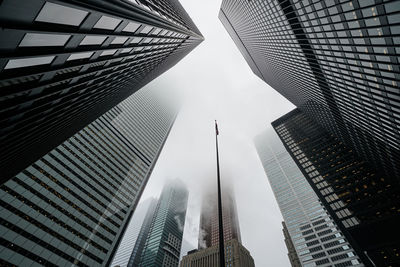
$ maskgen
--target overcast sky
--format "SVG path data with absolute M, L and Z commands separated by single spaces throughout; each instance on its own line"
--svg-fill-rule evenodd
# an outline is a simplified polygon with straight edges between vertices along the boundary
M 281 228 L 282 217 L 253 144 L 253 138 L 269 126 L 271 122 L 295 107 L 291 104 L 252 72 L 218 19 L 218 13 L 222 1 L 210 0 L 179 0 L 204 36 L 206 40 L 179 63 L 148 86 L 178 89 L 184 91 L 184 104 L 162 152 L 142 197 L 141 201 L 151 196 L 159 197 L 165 178 L 179 178 L 187 184 L 190 193 L 184 234 L 184 238 L 195 247 L 197 247 L 201 193 L 204 184 L 216 183 L 214 119 L 218 120 L 220 133 L 219 137 L 220 145 L 221 179 L 223 183 L 232 183 L 234 187 L 243 244 L 252 254 L 257 267 L 272 266 L 290 266 Z

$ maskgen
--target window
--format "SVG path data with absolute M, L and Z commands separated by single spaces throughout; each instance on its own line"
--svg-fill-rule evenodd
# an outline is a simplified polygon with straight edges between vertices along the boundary
M 68 61 L 80 59 L 89 58 L 93 55 L 94 52 L 83 52 L 81 53 L 77 53 L 71 54 L 67 60 Z
M 51 23 L 64 24 L 66 25 L 79 26 L 86 17 L 88 12 L 82 10 L 61 5 L 53 3 L 47 2 L 45 4 L 36 18 L 35 21 Z
M 107 37 L 105 36 L 94 36 L 86 35 L 82 41 L 81 41 L 80 45 L 100 45 L 104 42 Z
M 48 34 L 30 33 L 26 33 L 24 37 L 19 45 L 20 47 L 24 47 L 45 46 L 64 46 L 67 41 L 69 40 L 70 36 L 71 35 L 57 34 Z
M 145 26 L 141 31 L 140 33 L 146 34 L 150 32 L 153 28 L 154 27 L 149 26 Z
M 110 43 L 113 44 L 121 44 L 125 43 L 128 38 L 129 37 L 117 37 Z
M 122 21 L 119 19 L 114 18 L 107 16 L 102 16 L 97 22 L 94 26 L 94 28 L 110 30 L 114 30 L 119 24 Z
M 133 22 L 129 22 L 122 31 L 127 32 L 135 32 L 140 26 L 141 25 Z
M 5 65 L 5 69 L 11 69 L 25 67 L 41 65 L 49 64 L 54 60 L 55 56 L 46 56 L 42 57 L 37 57 L 27 58 L 13 59 L 9 60 L 6 66 Z
M 112 50 L 107 50 L 102 52 L 100 56 L 105 56 L 112 55 L 118 50 L 114 49 L 110 49 Z

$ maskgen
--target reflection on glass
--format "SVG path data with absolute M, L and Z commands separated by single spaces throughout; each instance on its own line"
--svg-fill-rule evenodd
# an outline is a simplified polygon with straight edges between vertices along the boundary
M 122 20 L 106 16 L 102 16 L 94 26 L 94 28 L 104 29 L 109 30 L 113 30 L 118 26 L 121 21 Z
M 86 16 L 87 16 L 88 12 L 82 10 L 61 5 L 49 2 L 46 2 L 42 9 L 34 21 L 62 24 L 68 25 L 79 26 Z
M 44 46 L 64 46 L 67 41 L 69 40 L 70 36 L 71 35 L 57 34 L 48 34 L 30 33 L 26 33 L 24 37 L 19 45 L 19 47 L 23 47 Z
M 107 37 L 105 36 L 91 36 L 87 35 L 81 42 L 80 45 L 101 45 Z
M 54 60 L 55 56 L 46 56 L 42 57 L 35 57 L 29 58 L 13 59 L 9 60 L 6 66 L 5 65 L 5 69 L 11 69 L 25 67 L 41 65 L 49 64 Z
M 106 50 L 102 52 L 100 56 L 105 56 L 112 55 L 118 50 L 114 49 L 110 49 L 112 50 Z
M 121 44 L 125 43 L 125 41 L 129 38 L 127 37 L 117 37 L 110 43 L 113 44 Z
M 133 22 L 129 22 L 125 27 L 123 30 L 125 32 L 135 32 L 140 26 L 141 25 Z
M 132 44 L 133 43 L 138 43 L 144 38 L 134 37 L 131 41 L 130 43 Z
M 154 27 L 149 26 L 145 26 L 141 31 L 141 33 L 146 34 L 150 32 L 153 28 Z
M 134 48 L 125 48 L 121 50 L 121 54 L 124 53 L 128 53 Z
M 68 61 L 80 59 L 89 58 L 93 55 L 94 52 L 80 52 L 82 53 L 77 53 L 71 54 L 67 60 Z

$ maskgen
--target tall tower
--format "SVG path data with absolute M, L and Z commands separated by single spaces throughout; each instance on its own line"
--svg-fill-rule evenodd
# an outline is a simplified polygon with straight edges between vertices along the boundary
M 99 0 L 3 0 L 0 6 L 0 21 L 2 28 L 0 36 L 0 155 L 1 184 L 21 171 L 149 82 L 174 65 L 203 40 L 201 34 L 177 0 L 166 0 L 160 1 L 138 0 L 105 1 Z
M 77 265 L 82 266 L 108 266 L 130 219 L 173 124 L 179 107 L 175 97 L 165 93 L 158 88 L 148 87 L 139 91 L 106 113 L 27 168 L 0 186 L 0 197 L 2 225 L 0 231 L 1 239 L 0 260 L 5 265 L 28 266 L 36 264 L 51 266 Z
M 400 264 L 400 259 L 398 251 L 400 246 L 400 208 L 400 186 L 398 180 L 394 177 L 387 177 L 379 170 L 374 170 L 339 139 L 329 133 L 298 109 L 295 109 L 272 123 L 283 144 L 302 173 L 315 192 L 328 213 L 364 262 L 372 266 L 371 260 L 376 266 L 395 266 Z
M 218 208 L 215 204 L 217 197 L 216 192 L 203 197 L 203 200 L 200 218 L 200 224 L 198 244 L 198 249 L 214 246 L 219 244 L 219 233 L 218 212 Z M 236 207 L 235 199 L 233 195 L 233 190 L 224 188 L 222 191 L 222 212 L 223 220 L 224 242 L 232 239 L 236 239 L 241 242 L 240 230 Z
M 400 31 L 399 20 L 400 6 L 398 1 L 371 1 L 357 0 L 341 1 L 331 0 L 327 1 L 261 0 L 223 0 L 219 18 L 242 53 L 254 73 L 280 93 L 331 134 L 337 137 L 373 167 L 383 171 L 387 178 L 396 177 L 400 182 L 400 63 L 399 59 Z
M 193 267 L 198 266 L 217 267 L 221 266 L 219 263 L 219 237 L 218 208 L 216 202 L 217 196 L 217 192 L 213 192 L 203 196 L 203 200 L 200 218 L 200 229 L 198 241 L 198 250 L 189 251 L 187 255 L 183 257 L 179 267 Z M 236 267 L 254 267 L 254 261 L 250 253 L 241 243 L 241 238 L 234 194 L 232 188 L 226 187 L 222 189 L 222 206 L 224 239 L 225 257 L 225 266 Z
M 179 179 L 168 181 L 163 190 L 159 200 L 154 214 L 142 253 L 141 253 L 138 267 L 177 267 L 179 263 L 185 220 L 188 196 L 188 191 L 185 184 L 183 184 Z
M 116 252 L 111 265 L 113 267 L 117 266 L 124 267 L 128 266 L 130 258 L 134 258 L 133 255 L 140 254 L 142 250 L 147 234 L 145 227 L 150 225 L 157 203 L 157 199 L 153 198 L 149 198 L 139 203 L 132 217 Z
M 271 128 L 256 137 L 255 142 L 257 151 L 282 214 L 289 234 L 295 250 L 302 266 L 364 266 L 339 228 L 326 211 L 306 179 L 281 142 L 278 137 Z

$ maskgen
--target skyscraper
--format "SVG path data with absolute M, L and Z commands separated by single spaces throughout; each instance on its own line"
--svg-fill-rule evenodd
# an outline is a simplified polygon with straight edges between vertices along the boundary
M 272 123 L 282 142 L 302 173 L 316 193 L 319 199 L 339 228 L 365 263 L 372 266 L 371 260 L 376 266 L 396 266 L 400 264 L 400 228 L 400 186 L 398 180 L 394 177 L 387 177 L 379 170 L 374 170 L 339 139 L 329 133 L 298 109 L 295 109 Z
M 281 142 L 278 137 L 271 128 L 256 137 L 255 142 L 257 151 L 286 224 L 288 232 L 290 236 L 299 259 L 302 266 L 364 266 L 344 235 L 330 216 L 323 206 L 306 179 Z
M 142 233 L 141 228 L 145 225 L 147 225 L 148 217 L 152 218 L 157 202 L 156 198 L 149 198 L 141 202 L 140 202 L 135 210 L 127 228 L 116 252 L 111 265 L 112 267 L 116 266 L 125 267 L 127 266 L 130 258 L 134 251 L 141 251 L 139 245 L 136 249 L 136 243 L 142 243 L 138 240 L 143 240 L 142 236 L 146 235 Z
M 331 134 L 337 137 L 372 166 L 385 172 L 387 177 L 395 177 L 400 181 L 400 93 L 399 89 L 400 79 L 399 49 L 400 41 L 400 6 L 399 1 L 348 0 L 344 1 L 330 0 L 305 1 L 285 0 L 267 1 L 223 0 L 219 17 L 255 74 L 270 85 Z
M 300 259 L 299 258 L 296 251 L 295 247 L 291 238 L 288 230 L 286 226 L 285 222 L 282 222 L 283 229 L 282 230 L 284 235 L 284 239 L 286 246 L 288 250 L 288 257 L 292 267 L 301 267 Z
M 198 240 L 198 250 L 189 251 L 187 255 L 183 257 L 179 267 L 194 267 L 199 266 L 216 267 L 220 267 L 219 248 L 219 237 L 218 208 L 216 203 L 217 197 L 217 192 L 212 192 L 204 195 L 200 218 L 200 228 Z M 222 189 L 222 207 L 225 255 L 226 266 L 233 267 L 254 267 L 254 261 L 250 253 L 241 243 L 241 238 L 235 200 L 232 188 L 226 187 Z
M 174 65 L 204 39 L 201 34 L 177 0 L 152 1 L 148 0 L 131 0 L 113 1 L 91 0 L 72 1 L 62 0 L 57 1 L 33 0 L 4 0 L 0 6 L 0 20 L 2 27 L 0 34 L 0 148 L 0 163 L 1 183 L 12 177 L 55 147 L 152 80 Z
M 1 222 L 0 233 L 1 239 L 0 260 L 4 265 L 28 266 L 39 264 L 50 266 L 76 265 L 81 266 L 105 266 L 109 264 L 139 199 L 176 117 L 179 105 L 173 101 L 177 98 L 169 94 L 165 94 L 158 88 L 148 87 L 139 91 L 106 113 L 27 168 L 0 186 Z
M 134 245 L 128 258 L 128 261 L 127 266 L 130 267 L 138 267 L 140 263 L 141 255 L 143 251 L 145 243 L 149 233 L 152 221 L 155 215 L 156 210 L 158 201 L 156 199 L 152 199 L 152 201 L 146 213 L 146 215 L 141 225 L 139 234 L 136 240 L 133 244 Z
M 219 233 L 218 212 L 218 208 L 215 204 L 217 198 L 216 191 L 203 197 L 202 209 L 201 209 L 199 234 L 198 245 L 199 248 L 205 248 L 217 245 L 219 244 Z M 232 239 L 236 239 L 241 242 L 240 230 L 236 207 L 236 204 L 232 189 L 224 188 L 222 191 L 222 215 L 223 219 L 224 241 L 225 242 Z
M 188 191 L 185 184 L 183 184 L 181 180 L 175 179 L 167 182 L 163 190 L 159 200 L 153 217 L 151 223 L 143 250 L 140 256 L 139 267 L 177 267 L 179 263 L 180 255 L 187 205 L 188 195 Z

